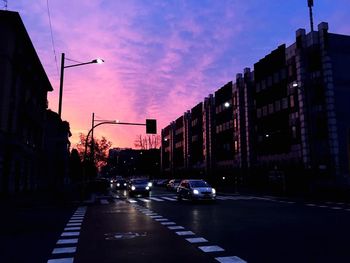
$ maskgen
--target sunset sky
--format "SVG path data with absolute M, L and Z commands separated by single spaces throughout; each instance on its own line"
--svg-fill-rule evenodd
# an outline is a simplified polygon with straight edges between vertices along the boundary
M 172 121 L 197 104 L 206 96 L 230 81 L 246 67 L 251 67 L 260 59 L 283 43 L 290 44 L 295 41 L 295 32 L 299 27 L 310 31 L 307 0 L 163 0 L 48 0 L 50 11 L 55 53 L 53 48 L 48 15 L 47 0 L 30 1 L 26 0 L 8 1 L 8 10 L 19 12 L 54 89 L 49 95 L 49 108 L 57 112 L 58 105 L 59 73 L 61 53 L 65 53 L 67 58 L 83 62 L 99 57 L 106 61 L 101 65 L 94 64 L 65 69 L 62 115 L 64 120 L 69 121 L 73 135 L 71 140 L 74 147 L 80 132 L 85 133 L 90 129 L 92 111 L 100 119 L 119 120 L 125 122 L 139 122 L 144 123 L 146 118 L 153 118 L 158 120 L 158 132 Z M 321 21 L 328 22 L 330 32 L 350 35 L 349 13 L 350 7 L 350 0 L 315 0 L 314 13 L 315 29 Z M 96 137 L 106 136 L 113 143 L 113 147 L 133 147 L 136 136 L 145 133 L 145 128 L 141 126 L 124 126 L 113 125 L 98 127 L 95 132 Z M 72 62 L 67 60 L 66 65 Z

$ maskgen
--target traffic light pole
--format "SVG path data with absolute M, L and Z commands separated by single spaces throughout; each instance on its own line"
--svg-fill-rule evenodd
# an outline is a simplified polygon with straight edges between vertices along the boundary
M 146 126 L 146 132 L 148 133 L 152 133 L 156 134 L 156 120 L 151 120 L 147 119 L 146 122 L 147 123 L 133 123 L 127 122 L 109 121 L 104 121 L 92 126 L 92 127 L 89 131 L 86 137 L 85 145 L 84 158 L 84 162 L 86 161 L 87 153 L 87 147 L 89 135 L 92 133 L 95 128 L 99 126 L 104 124 L 123 125 L 143 126 Z M 94 157 L 92 154 L 92 159 L 94 159 Z

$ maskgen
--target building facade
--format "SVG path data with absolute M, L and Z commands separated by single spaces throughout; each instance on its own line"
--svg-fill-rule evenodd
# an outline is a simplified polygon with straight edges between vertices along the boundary
M 312 182 L 343 185 L 349 183 L 350 135 L 350 107 L 348 102 L 350 98 L 350 74 L 346 71 L 350 66 L 350 36 L 328 33 L 328 23 L 320 23 L 317 31 L 306 33 L 304 29 L 296 30 L 296 42 L 289 46 L 282 45 L 254 64 L 254 70 L 244 69 L 243 74 L 237 74 L 235 80 L 229 82 L 188 112 L 185 119 L 191 119 L 191 125 L 187 125 L 183 115 L 162 131 L 162 139 L 171 138 L 168 131 L 172 130 L 174 137 L 174 151 L 168 155 L 162 149 L 162 156 L 167 159 L 167 164 L 174 162 L 174 166 L 189 169 L 197 168 L 201 161 L 206 175 L 218 178 L 222 176 L 250 176 L 264 178 L 265 183 L 278 185 L 285 190 L 287 186 L 294 187 L 306 187 Z M 202 105 L 202 128 L 198 120 L 199 109 L 198 105 Z M 198 156 L 199 150 L 197 139 L 202 141 L 202 156 Z M 176 170 L 169 165 L 166 168 L 176 174 Z M 197 134 L 200 129 L 203 134 L 202 138 Z M 191 140 L 186 140 L 186 134 L 190 135 Z M 190 160 L 186 164 L 186 157 L 190 156 Z M 167 143 L 165 149 L 171 149 Z
M 18 13 L 7 11 L 0 11 L 0 33 L 1 37 L 0 46 L 0 153 L 0 192 L 4 194 L 34 190 L 38 188 L 42 168 L 41 163 L 43 159 L 43 138 L 45 118 L 47 106 L 47 92 L 52 91 L 52 87 L 20 17 Z

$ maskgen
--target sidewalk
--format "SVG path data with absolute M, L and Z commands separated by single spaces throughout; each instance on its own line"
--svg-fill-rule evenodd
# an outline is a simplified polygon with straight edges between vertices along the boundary
M 51 192 L 18 194 L 14 196 L 6 197 L 2 197 L 0 201 L 1 214 L 0 221 L 0 262 L 14 262 L 18 263 L 25 262 L 46 262 L 49 255 L 57 240 L 58 236 L 76 205 L 72 201 L 64 196 L 56 195 Z

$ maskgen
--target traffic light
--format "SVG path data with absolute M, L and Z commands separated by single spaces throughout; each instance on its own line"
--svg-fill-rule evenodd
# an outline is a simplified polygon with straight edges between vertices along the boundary
M 146 119 L 146 133 L 149 134 L 157 134 L 156 120 L 154 119 Z

